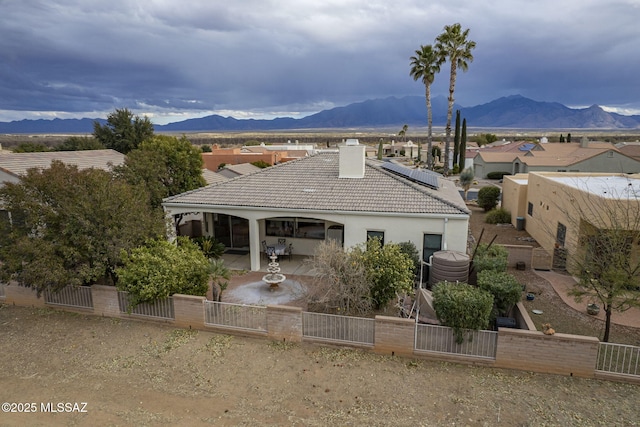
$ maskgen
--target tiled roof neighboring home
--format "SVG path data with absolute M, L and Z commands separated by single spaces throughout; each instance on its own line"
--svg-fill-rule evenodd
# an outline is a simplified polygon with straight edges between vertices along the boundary
M 254 173 L 262 169 L 250 163 L 243 163 L 241 164 L 229 165 L 225 165 L 225 167 L 217 172 L 219 174 L 227 178 L 234 178 L 243 175 Z
M 612 144 L 604 142 L 592 142 L 584 139 L 579 143 L 545 143 L 522 145 L 517 151 L 497 152 L 490 150 L 480 150 L 474 160 L 474 165 L 477 176 L 484 177 L 498 171 L 515 174 L 521 172 L 545 171 L 570 172 L 597 172 L 634 173 L 640 171 L 640 161 L 623 153 Z
M 632 142 L 630 143 L 626 142 L 616 144 L 616 146 L 620 152 L 628 156 L 640 161 L 640 142 Z
M 395 175 L 382 169 L 380 161 L 366 161 L 364 178 L 358 179 L 347 179 L 339 178 L 339 153 L 323 153 L 271 167 L 221 183 L 195 190 L 165 199 L 165 204 L 194 206 L 205 205 L 286 209 L 293 210 L 421 214 L 468 215 L 469 212 L 453 183 L 447 180 L 440 179 L 440 189 L 433 190 Z
M 52 152 L 16 153 L 4 153 L 0 154 L 0 182 L 9 181 L 15 182 L 31 168 L 38 168 L 45 169 L 50 167 L 53 160 L 58 160 L 68 165 L 75 165 L 80 169 L 96 168 L 110 171 L 112 166 L 120 165 L 124 163 L 125 155 L 114 150 L 106 149 L 104 150 L 64 151 Z
M 203 176 L 205 180 L 208 185 L 226 181 L 228 178 L 218 173 L 211 171 L 207 169 L 203 169 Z

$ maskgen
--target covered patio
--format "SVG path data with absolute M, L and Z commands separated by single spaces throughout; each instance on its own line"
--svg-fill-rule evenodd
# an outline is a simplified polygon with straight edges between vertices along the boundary
M 288 275 L 312 275 L 310 263 L 306 262 L 309 256 L 303 255 L 293 255 L 290 260 L 288 256 L 283 256 L 279 257 L 278 261 L 281 273 Z M 251 271 L 251 257 L 250 253 L 242 254 L 230 253 L 226 253 L 222 256 L 225 266 L 231 270 L 246 271 Z M 266 262 L 262 262 L 258 271 L 267 273 L 268 263 Z

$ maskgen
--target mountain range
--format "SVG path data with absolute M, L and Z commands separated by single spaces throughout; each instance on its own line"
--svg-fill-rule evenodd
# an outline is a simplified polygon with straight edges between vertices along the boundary
M 153 125 L 157 132 L 250 131 L 363 128 L 398 128 L 406 124 L 413 127 L 426 127 L 426 107 L 425 98 L 420 96 L 408 96 L 368 100 L 326 110 L 302 118 L 248 119 L 238 119 L 216 115 L 170 123 L 166 125 Z M 469 128 L 556 129 L 640 129 L 640 115 L 628 116 L 607 112 L 597 105 L 581 109 L 574 109 L 555 102 L 538 102 L 517 94 L 472 107 L 464 107 L 454 104 L 454 111 L 459 109 Z M 0 122 L 0 133 L 9 134 L 68 133 L 92 134 L 94 120 L 104 124 L 106 119 L 78 119 L 28 120 Z M 433 126 L 446 126 L 447 101 L 445 97 L 436 97 L 432 100 Z

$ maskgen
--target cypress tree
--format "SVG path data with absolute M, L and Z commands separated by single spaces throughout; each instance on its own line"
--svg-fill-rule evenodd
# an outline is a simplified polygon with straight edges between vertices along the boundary
M 453 166 L 454 164 L 454 166 L 459 163 L 458 157 L 459 153 L 460 137 L 460 110 L 456 110 L 455 128 L 454 141 Z
M 461 138 L 459 150 L 460 151 L 459 164 L 459 171 L 463 171 L 465 167 L 465 163 L 466 145 L 467 139 L 466 118 L 464 118 L 462 124 Z

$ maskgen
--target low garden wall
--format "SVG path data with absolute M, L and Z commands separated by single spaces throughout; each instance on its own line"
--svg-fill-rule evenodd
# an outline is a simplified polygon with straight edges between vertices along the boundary
M 535 330 L 500 328 L 497 333 L 497 344 L 493 341 L 495 357 L 489 356 L 476 357 L 468 354 L 454 354 L 441 351 L 430 352 L 416 349 L 417 326 L 414 320 L 376 315 L 374 325 L 374 343 L 369 349 L 375 353 L 474 364 L 519 370 L 594 378 L 596 374 L 599 342 L 597 338 L 571 335 L 558 333 L 550 336 Z M 205 321 L 205 305 L 214 304 L 203 297 L 180 295 L 172 296 L 173 319 L 151 317 L 123 312 L 118 300 L 118 291 L 113 287 L 94 285 L 91 289 L 93 308 L 81 309 L 82 313 L 118 318 L 150 320 L 174 325 L 178 327 L 213 331 L 232 334 L 261 336 L 280 341 L 304 342 L 302 308 L 270 305 L 266 307 L 266 330 L 251 331 L 214 325 Z M 15 285 L 9 286 L 3 285 L 4 292 L 0 294 L 0 302 L 26 307 L 48 307 L 43 298 L 39 298 L 33 290 Z M 521 327 L 535 329 L 523 306 L 516 310 L 517 322 Z M 324 340 L 334 345 L 357 346 L 338 341 Z M 52 308 L 68 309 L 55 304 Z M 628 380 L 621 376 L 620 380 Z M 238 305 L 239 309 L 246 306 Z

